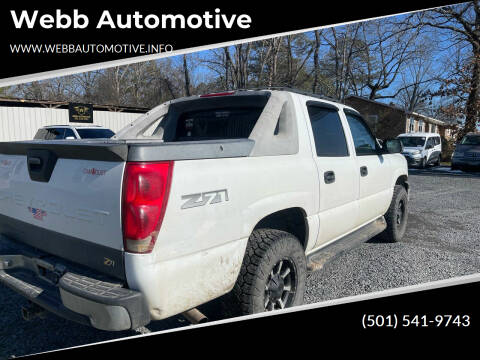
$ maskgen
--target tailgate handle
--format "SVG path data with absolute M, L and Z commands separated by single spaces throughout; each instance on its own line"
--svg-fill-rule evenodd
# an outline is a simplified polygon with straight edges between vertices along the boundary
M 51 176 L 57 161 L 57 155 L 53 152 L 49 150 L 45 149 L 28 149 L 27 152 L 27 163 L 30 179 L 34 181 L 45 182 L 49 182 Z
M 40 158 L 34 157 L 30 158 L 28 158 L 28 164 L 32 166 L 41 166 L 42 162 Z

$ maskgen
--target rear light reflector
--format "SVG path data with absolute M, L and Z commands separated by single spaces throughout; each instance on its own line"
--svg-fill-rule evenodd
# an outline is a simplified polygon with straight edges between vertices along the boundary
M 156 239 L 162 223 L 168 200 L 173 168 L 173 161 L 166 161 L 164 162 L 127 162 L 124 177 L 122 201 L 122 214 L 124 246 L 125 251 L 135 253 L 150 253 L 154 247 Z

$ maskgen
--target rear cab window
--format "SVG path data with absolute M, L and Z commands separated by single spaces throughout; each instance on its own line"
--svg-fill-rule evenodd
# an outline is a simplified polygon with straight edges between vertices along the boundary
M 159 122 L 151 136 L 162 137 L 165 142 L 176 142 L 233 139 L 245 139 L 249 137 L 259 118 L 269 98 L 269 93 L 260 95 L 250 95 L 211 97 L 200 98 L 193 100 L 176 102 L 170 105 L 168 113 Z
M 182 113 L 177 120 L 177 127 L 174 139 L 173 141 L 185 141 L 204 140 L 225 139 L 248 138 L 261 113 L 262 108 L 254 107 L 243 108 L 231 107 L 224 107 L 226 108 L 198 110 Z

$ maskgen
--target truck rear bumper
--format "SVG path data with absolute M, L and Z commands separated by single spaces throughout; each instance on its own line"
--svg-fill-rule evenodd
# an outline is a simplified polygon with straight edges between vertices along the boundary
M 103 330 L 115 331 L 133 329 L 144 325 L 150 322 L 150 317 L 148 309 L 140 292 L 124 288 L 121 283 L 102 280 L 90 275 L 87 276 L 70 271 L 68 267 L 51 259 L 45 260 L 45 257 L 29 256 L 20 250 L 7 254 L 0 254 L 0 282 L 46 310 L 65 318 Z M 6 241 L 14 245 L 14 241 L 1 237 L 2 243 Z

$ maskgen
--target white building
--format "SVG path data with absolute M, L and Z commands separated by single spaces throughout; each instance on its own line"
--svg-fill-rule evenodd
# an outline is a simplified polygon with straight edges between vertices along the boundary
M 0 141 L 32 140 L 34 136 L 39 128 L 49 125 L 57 125 L 78 124 L 76 123 L 69 123 L 69 115 L 68 102 L 0 98 Z M 93 105 L 93 124 L 102 126 L 110 129 L 116 132 L 150 109 L 103 105 Z

